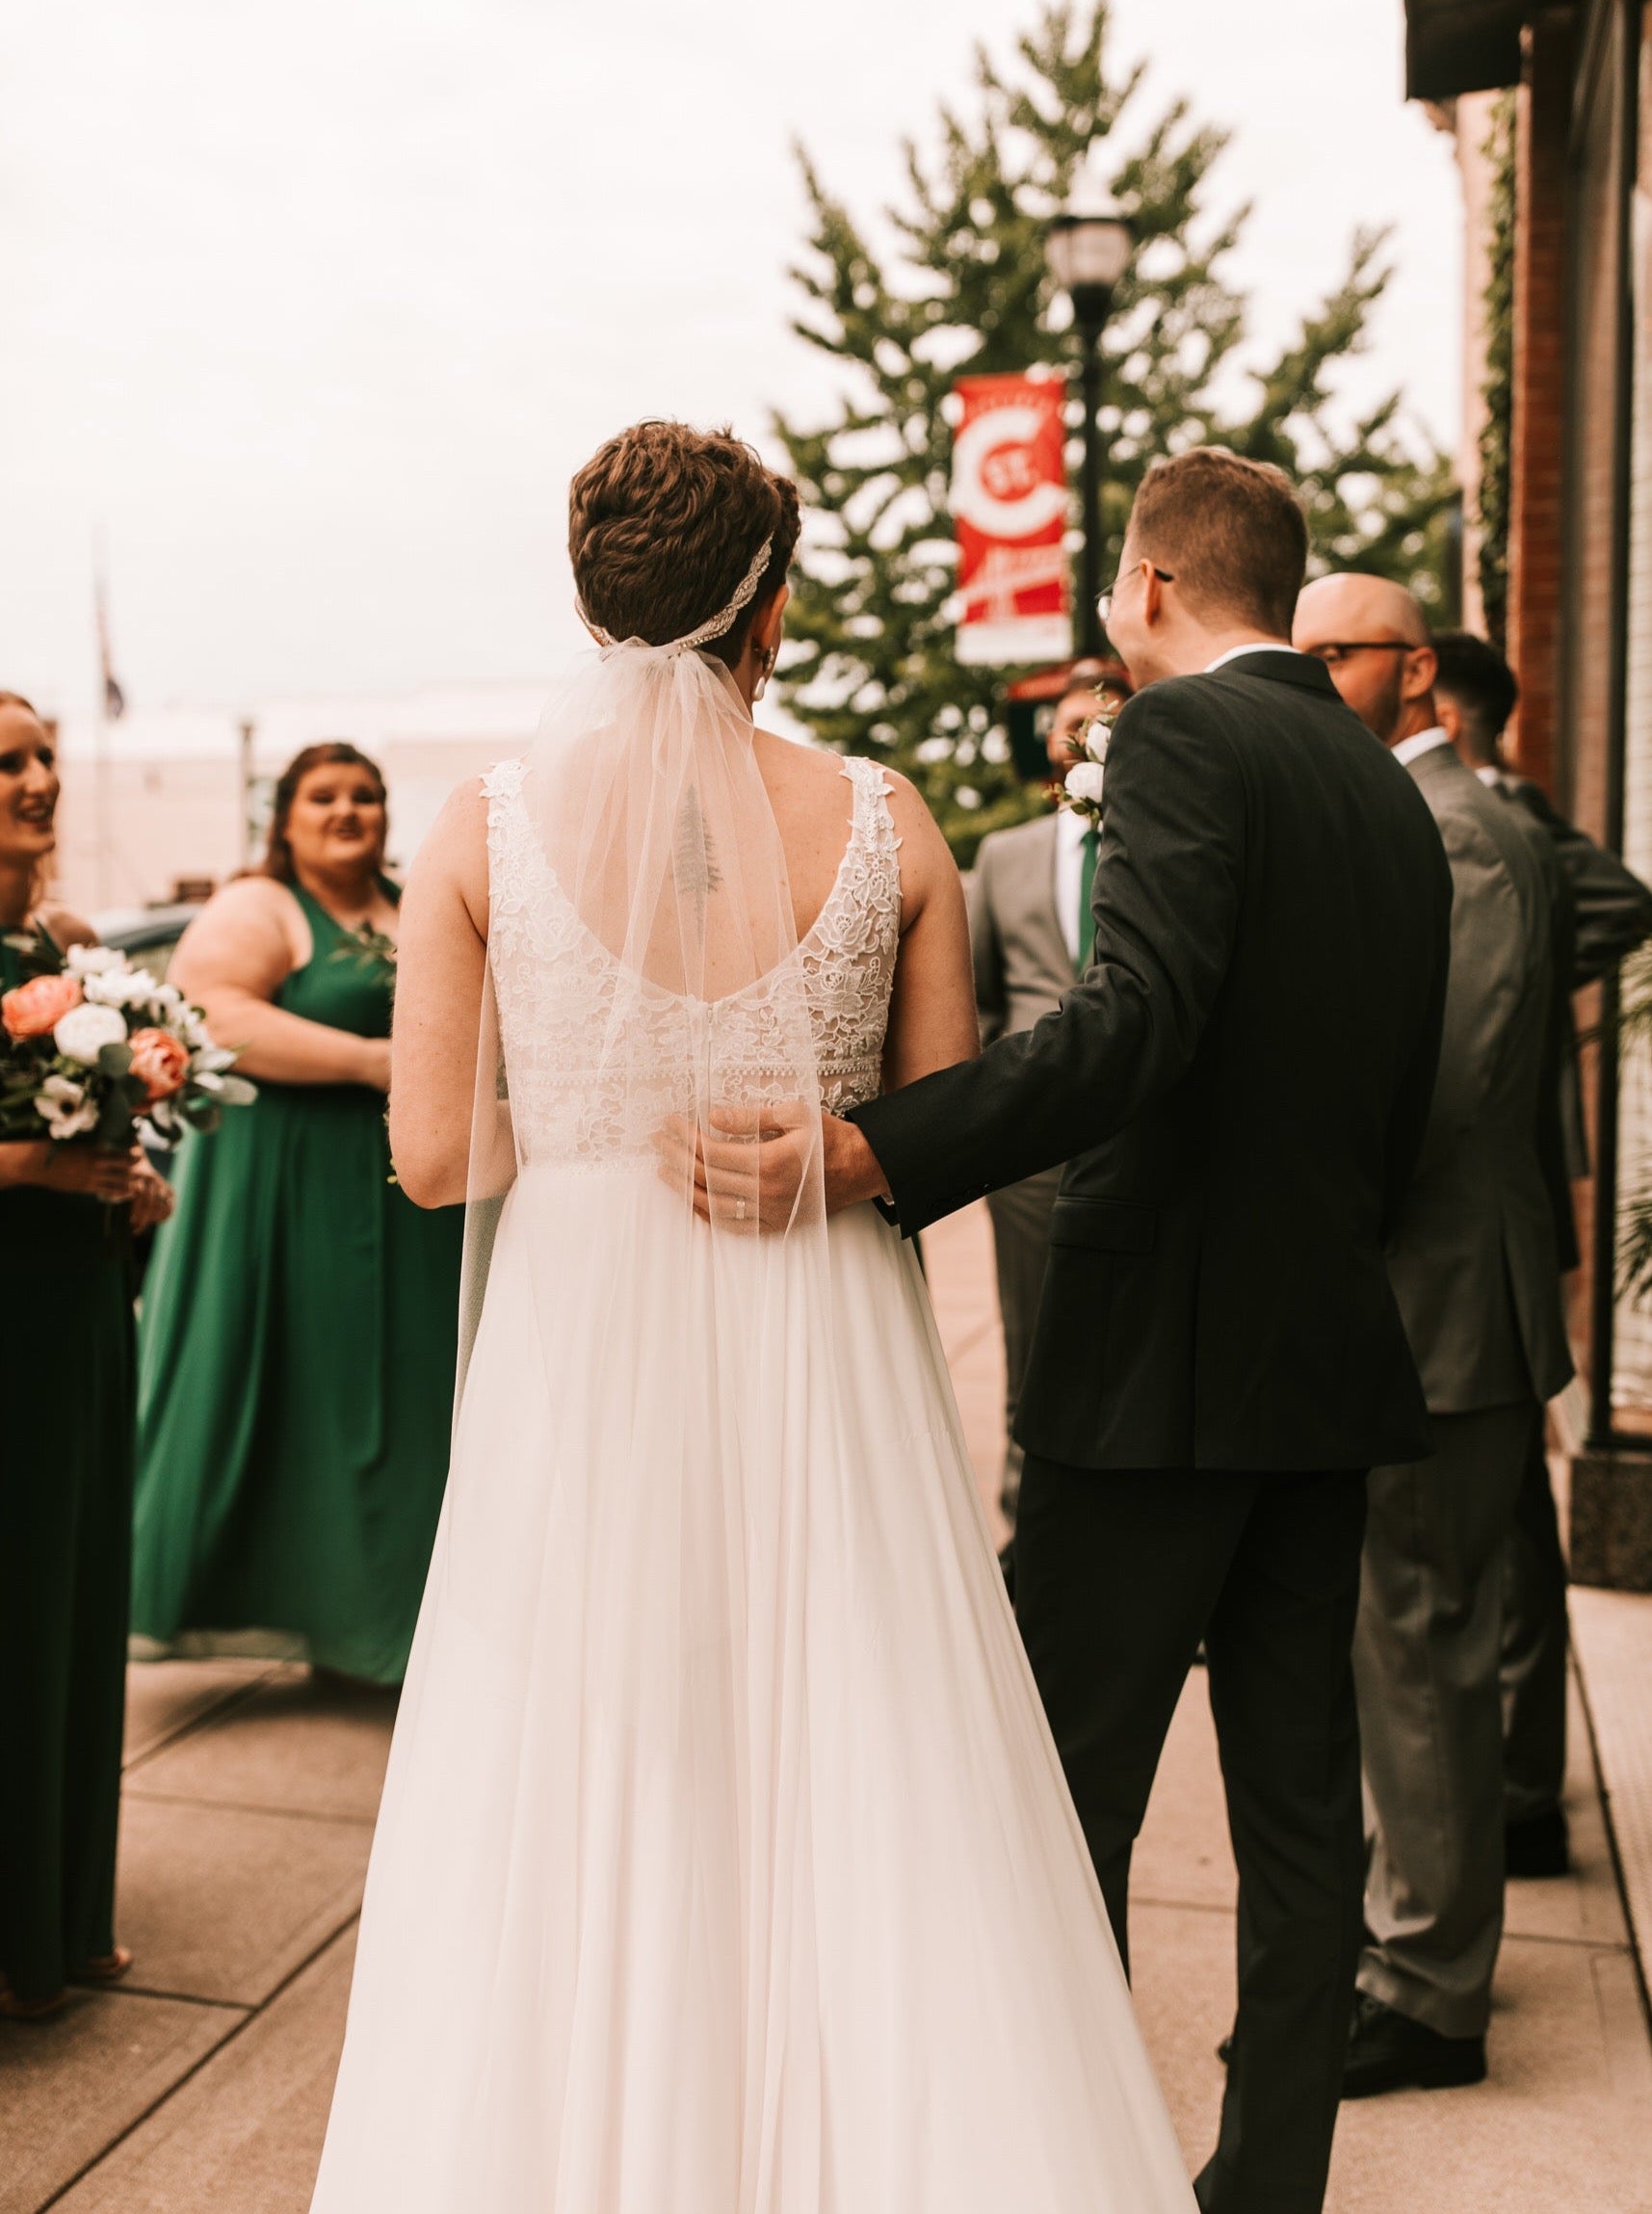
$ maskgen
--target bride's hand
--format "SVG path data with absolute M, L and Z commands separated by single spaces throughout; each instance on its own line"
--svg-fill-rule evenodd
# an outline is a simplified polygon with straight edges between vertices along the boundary
M 760 1109 L 719 1109 L 716 1123 L 708 1128 L 686 1117 L 669 1117 L 654 1135 L 662 1180 L 676 1192 L 689 1195 L 698 1216 L 721 1228 L 774 1231 L 789 1228 L 800 1216 L 800 1199 L 816 1162 L 815 1131 L 818 1120 L 798 1105 Z
M 826 1213 L 886 1192 L 886 1181 L 865 1139 L 853 1124 L 827 1115 L 818 1117 L 796 1105 L 774 1108 L 718 1110 L 716 1122 L 709 1131 L 686 1117 L 669 1117 L 654 1137 L 662 1180 L 674 1190 L 690 1192 L 696 1214 L 721 1227 L 784 1230 L 810 1213 L 808 1184 L 821 1177 Z M 823 1162 L 817 1164 L 815 1135 L 818 1126 Z

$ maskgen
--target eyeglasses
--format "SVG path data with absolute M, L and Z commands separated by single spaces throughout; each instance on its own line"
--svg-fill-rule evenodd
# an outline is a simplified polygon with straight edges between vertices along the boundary
M 1420 649 L 1408 641 L 1383 640 L 1379 641 L 1343 641 L 1325 642 L 1302 649 L 1309 655 L 1320 660 L 1328 668 L 1335 668 L 1356 653 L 1368 651 L 1392 651 L 1404 653 Z
M 1096 603 L 1098 616 L 1104 629 L 1108 628 L 1116 594 L 1123 581 L 1122 574 L 1108 592 L 1102 594 Z M 1174 576 L 1154 565 L 1148 564 L 1152 574 L 1163 583 L 1175 582 Z M 1133 567 L 1130 574 L 1139 573 Z

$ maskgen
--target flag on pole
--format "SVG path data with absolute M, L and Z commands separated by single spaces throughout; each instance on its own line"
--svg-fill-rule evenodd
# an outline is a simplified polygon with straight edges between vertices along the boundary
M 958 550 L 956 654 L 965 664 L 1001 666 L 1062 659 L 1072 652 L 1065 538 L 1068 505 L 1064 461 L 1064 380 L 1017 374 L 961 378 L 954 385 L 960 412 L 954 439 L 951 504 Z
M 99 661 L 103 719 L 107 722 L 117 721 L 125 713 L 125 695 L 114 672 L 109 627 L 107 583 L 103 561 L 100 555 L 94 567 L 95 627 Z

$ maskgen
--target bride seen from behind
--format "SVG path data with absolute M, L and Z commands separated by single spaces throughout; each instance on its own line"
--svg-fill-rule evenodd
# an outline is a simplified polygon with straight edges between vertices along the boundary
M 414 869 L 404 907 L 390 1125 L 401 1182 L 424 1205 L 472 1199 L 472 1343 L 459 1409 L 447 1502 L 402 1703 L 369 1879 L 346 2044 L 314 2205 L 317 2213 L 801 2214 L 1189 2214 L 1193 2198 L 1141 2042 L 1098 1890 L 992 1557 L 922 1278 L 911 1251 L 870 1205 L 824 1216 L 818 1120 L 976 1050 L 964 904 L 950 855 L 915 791 L 876 765 L 811 751 L 755 727 L 751 708 L 780 644 L 798 496 L 733 436 L 649 422 L 610 440 L 573 481 L 569 543 L 582 615 L 599 645 L 552 699 L 532 752 L 455 795 Z M 773 1197 L 752 1180 L 695 1216 L 695 1133 L 779 1127 L 803 1160 L 781 1235 L 752 1236 Z
M 488 903 L 487 800 L 475 779 L 455 792 L 420 856 L 404 912 L 390 1127 L 398 1177 L 417 1202 L 433 1207 L 466 1199 L 475 1066 L 454 1046 L 477 1036 L 485 961 Z M 889 771 L 887 797 L 900 847 L 901 943 L 882 1062 L 884 1087 L 892 1089 L 975 1054 L 979 1046 L 963 892 L 956 864 L 927 806 L 906 778 Z M 683 435 L 675 425 L 644 424 L 610 445 L 616 466 L 586 490 L 587 529 L 615 567 L 616 620 L 670 636 L 672 622 L 692 629 L 703 569 L 672 578 L 663 548 L 659 581 L 642 564 L 655 547 L 654 475 L 678 452 Z M 784 858 L 797 941 L 806 939 L 837 880 L 852 825 L 853 802 L 840 757 L 778 737 L 751 722 L 745 730 Z M 800 527 L 795 487 L 771 476 L 767 485 L 779 517 L 764 577 L 728 632 L 708 644 L 748 717 L 777 655 L 789 592 L 784 576 Z M 677 493 L 684 508 L 707 489 L 696 483 Z M 747 528 L 756 533 L 768 508 L 760 500 Z M 576 479 L 574 528 L 579 529 L 580 486 Z

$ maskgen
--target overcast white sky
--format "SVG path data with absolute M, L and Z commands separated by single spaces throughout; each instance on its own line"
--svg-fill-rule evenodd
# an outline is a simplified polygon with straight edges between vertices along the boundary
M 897 190 L 900 134 L 926 134 L 939 94 L 965 98 L 975 39 L 1005 50 L 1037 0 L 12 0 L 0 22 L 0 682 L 68 708 L 91 690 L 90 546 L 107 530 L 118 666 L 130 697 L 144 703 L 538 677 L 571 641 L 562 507 L 569 473 L 609 431 L 651 411 L 761 431 L 772 402 L 804 414 L 830 391 L 831 368 L 788 335 L 785 269 L 803 212 L 788 144 L 801 136 L 833 187 L 868 213 Z M 1115 52 L 1151 57 L 1143 119 L 1176 92 L 1237 134 L 1216 175 L 1218 205 L 1254 198 L 1257 210 L 1230 276 L 1251 294 L 1257 333 L 1276 337 L 1340 273 L 1356 224 L 1394 223 L 1399 269 L 1359 388 L 1396 383 L 1442 439 L 1457 430 L 1459 205 L 1449 145 L 1401 95 L 1402 0 L 1114 0 Z

